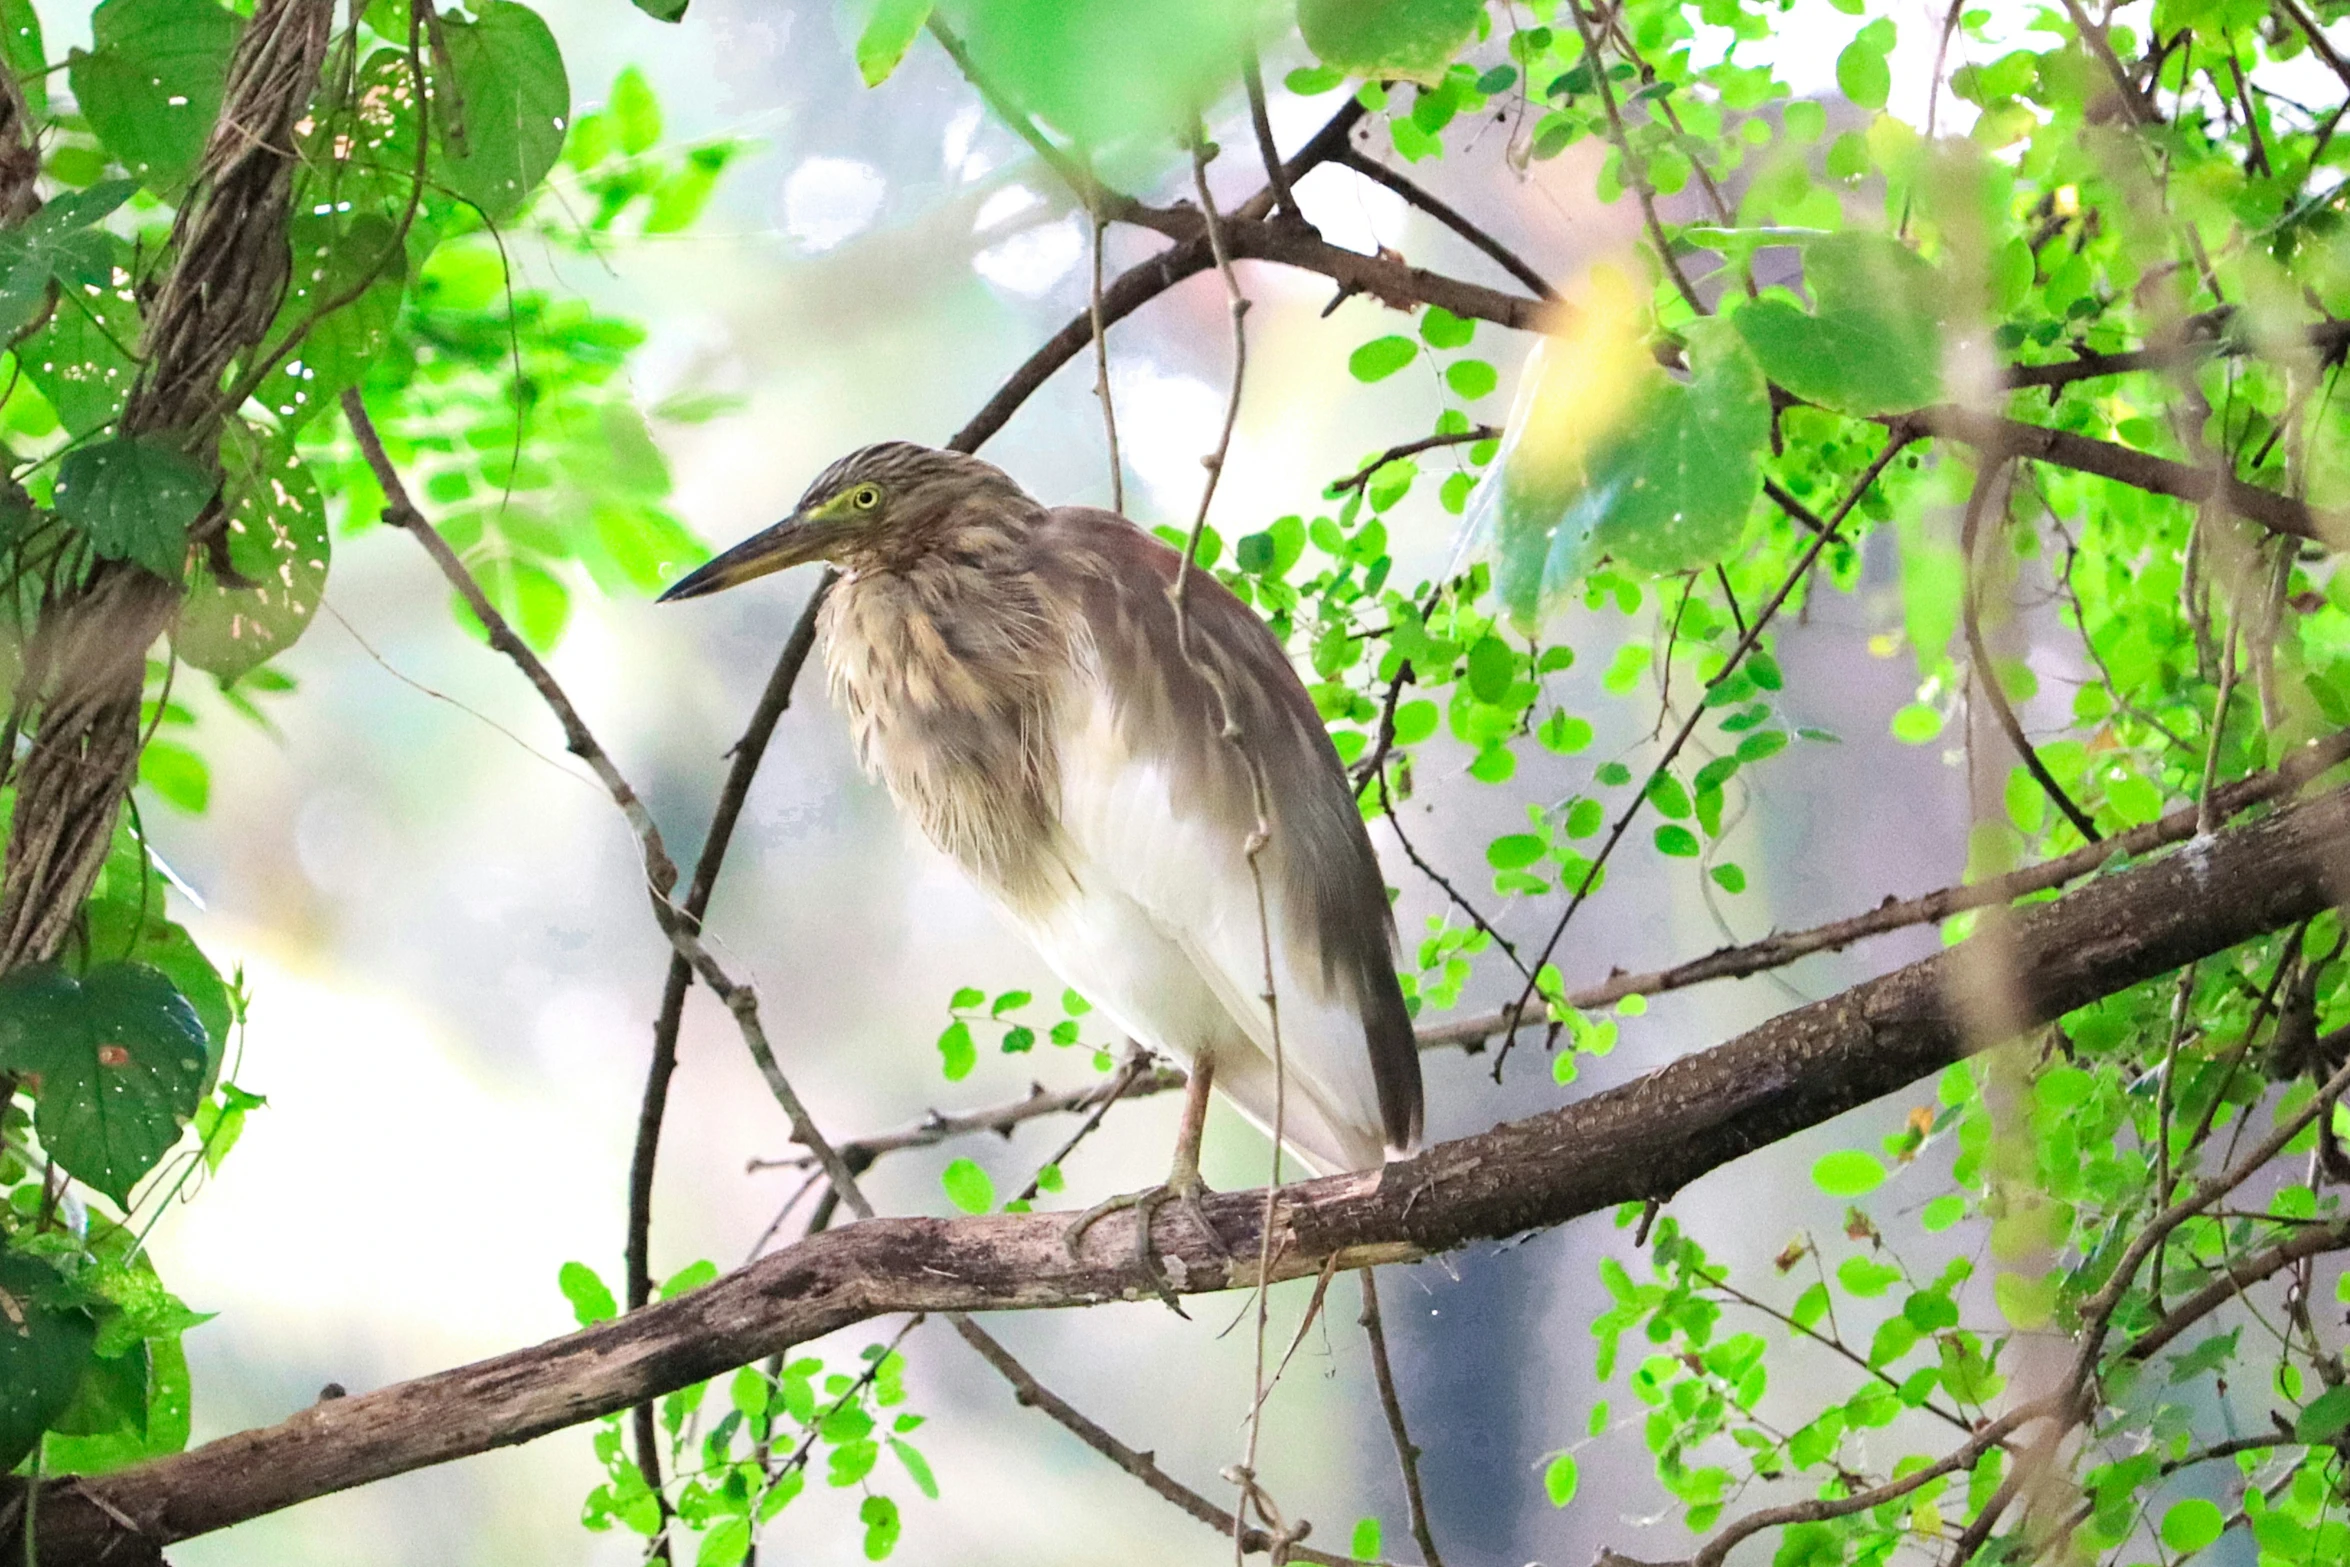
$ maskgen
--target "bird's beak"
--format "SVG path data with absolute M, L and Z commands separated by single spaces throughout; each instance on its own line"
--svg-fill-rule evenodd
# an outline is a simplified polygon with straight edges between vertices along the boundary
M 796 513 L 716 556 L 668 588 L 657 600 L 663 603 L 708 595 L 820 557 L 826 547 L 823 526 L 803 513 Z

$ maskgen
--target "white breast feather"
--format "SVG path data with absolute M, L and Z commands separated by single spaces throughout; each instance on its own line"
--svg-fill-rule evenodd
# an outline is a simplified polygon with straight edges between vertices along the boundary
M 1067 703 L 1057 739 L 1062 817 L 1078 893 L 1047 913 L 1019 920 L 1055 971 L 1140 1042 L 1188 1061 L 1210 1054 L 1219 1086 L 1251 1120 L 1270 1130 L 1275 1116 L 1272 1015 L 1264 1003 L 1265 965 L 1256 891 L 1241 839 L 1214 820 L 1177 814 L 1167 761 L 1127 750 L 1109 703 L 1092 680 L 1081 678 Z M 1326 993 L 1311 932 L 1291 921 L 1277 876 L 1266 874 L 1265 888 L 1282 1051 L 1288 1074 L 1283 1141 L 1321 1171 L 1377 1168 L 1384 1157 L 1377 1095 L 1362 1024 L 1350 1000 Z

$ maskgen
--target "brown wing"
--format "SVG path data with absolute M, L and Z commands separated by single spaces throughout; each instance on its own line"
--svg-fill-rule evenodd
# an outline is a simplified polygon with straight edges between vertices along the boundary
M 1416 1148 L 1423 1121 L 1423 1094 L 1414 1032 L 1394 972 L 1395 933 L 1385 883 L 1342 765 L 1304 686 L 1266 626 L 1208 572 L 1193 571 L 1186 588 L 1188 660 L 1179 649 L 1172 590 L 1181 560 L 1176 552 L 1121 517 L 1090 508 L 1062 508 L 1035 530 L 1029 569 L 1093 641 L 1078 654 L 1095 662 L 1126 747 L 1165 766 L 1175 811 L 1245 843 L 1257 817 L 1249 767 L 1223 733 L 1222 685 L 1246 750 L 1263 769 L 1272 831 L 1259 865 L 1280 889 L 1278 939 L 1330 1002 L 1342 1002 L 1358 1021 L 1375 1089 L 1381 1139 L 1393 1153 Z M 1261 977 L 1251 977 L 1248 993 L 1262 992 Z

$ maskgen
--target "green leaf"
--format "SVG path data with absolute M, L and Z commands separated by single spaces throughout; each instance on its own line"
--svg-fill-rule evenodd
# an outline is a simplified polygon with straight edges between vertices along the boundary
M 1742 867 L 1733 863 L 1723 863 L 1713 867 L 1709 873 L 1714 881 L 1727 892 L 1734 895 L 1744 893 L 1748 884 L 1748 879 Z
M 1496 838 L 1487 845 L 1486 854 L 1489 865 L 1498 870 L 1520 869 L 1541 859 L 1547 848 L 1541 837 L 1531 834 L 1513 834 Z
M 107 559 L 130 559 L 171 583 L 181 580 L 187 549 L 187 531 L 219 488 L 217 482 L 189 457 L 160 437 L 127 435 L 67 452 L 59 467 L 54 497 L 57 514 L 83 531 L 98 554 Z
M 975 1068 L 977 1057 L 975 1042 L 967 1024 L 956 1019 L 938 1036 L 937 1045 L 942 1058 L 942 1073 L 948 1081 L 960 1081 Z
M 1696 836 L 1685 827 L 1669 823 L 1656 828 L 1653 839 L 1659 852 L 1672 857 L 1694 857 L 1699 854 L 1701 846 Z
M 1493 365 L 1483 360 L 1465 359 L 1454 362 L 1445 369 L 1445 381 L 1453 393 L 1466 401 L 1474 401 L 1492 394 L 1498 386 L 1498 375 Z
M 862 1551 L 868 1561 L 879 1561 L 887 1558 L 893 1551 L 900 1535 L 901 1524 L 898 1505 L 886 1495 L 873 1494 L 866 1497 L 860 1506 L 859 1517 L 865 1528 Z
M 1466 682 L 1472 695 L 1482 702 L 1499 703 L 1507 693 L 1519 670 L 1520 658 L 1503 638 L 1488 633 L 1471 646 L 1466 658 Z
M 406 289 L 407 255 L 399 224 L 381 213 L 297 213 L 288 224 L 292 267 L 286 295 L 265 341 L 268 353 L 286 352 L 253 394 L 289 433 L 329 407 L 343 390 L 359 383 L 390 346 Z
M 1804 281 L 1816 308 L 1809 315 L 1784 298 L 1767 297 L 1740 308 L 1734 322 L 1770 379 L 1800 397 L 1858 417 L 1921 407 L 1941 398 L 1943 316 L 1948 307 L 1950 282 L 1903 245 L 1887 236 L 1854 232 L 1824 236 L 1805 247 Z
M 190 664 L 232 681 L 292 645 L 307 627 L 324 592 L 330 555 L 325 504 L 308 468 L 299 456 L 244 438 L 234 429 L 223 447 L 229 565 L 250 586 L 232 586 L 215 576 L 208 561 L 198 560 L 173 643 Z
M 1475 31 L 1484 0 L 1298 0 L 1298 25 L 1307 45 L 1326 66 L 1357 76 L 1439 83 L 1455 55 Z
M 1203 109 L 1233 89 L 1236 65 L 1260 10 L 1243 5 L 1139 5 L 1130 0 L 990 0 L 984 5 L 963 7 L 964 41 L 979 80 L 1059 134 L 1088 149 L 1137 144 L 1153 160 L 1167 139 L 1185 137 Z
M 1814 1185 L 1830 1196 L 1849 1199 L 1864 1195 L 1880 1186 L 1889 1177 L 1886 1168 L 1875 1155 L 1859 1150 L 1839 1150 L 1825 1155 L 1814 1162 L 1811 1174 Z
M 989 1212 L 995 1205 L 995 1193 L 992 1181 L 985 1170 L 970 1158 L 957 1158 L 942 1171 L 941 1184 L 950 1201 L 965 1213 L 978 1214 Z
M 2036 1332 L 2053 1322 L 2057 1283 L 2053 1275 L 2030 1275 L 2001 1271 L 1994 1280 L 1994 1301 L 2006 1321 L 2021 1332 Z
M 1890 93 L 1891 75 L 1886 53 L 1872 45 L 1866 31 L 1840 53 L 1836 65 L 1836 76 L 1839 88 L 1851 103 L 1863 109 L 1883 109 Z
M 2350 1427 L 2350 1384 L 2332 1386 L 2299 1411 L 2294 1424 L 2295 1441 L 2312 1445 L 2330 1442 Z
M 90 16 L 94 50 L 70 54 L 69 75 L 76 103 L 98 137 L 137 179 L 159 193 L 174 192 L 192 177 L 223 99 L 231 52 L 243 23 L 212 0 L 105 0 Z
M 1890 723 L 1890 732 L 1895 739 L 1906 744 L 1921 745 L 1930 743 L 1940 735 L 1945 723 L 1945 716 L 1940 710 L 1925 704 L 1913 702 L 1897 710 Z
M 2199 1551 L 2218 1540 L 2224 1529 L 2224 1516 L 2217 1504 L 2207 1498 L 2191 1497 L 2172 1504 L 2165 1512 L 2160 1527 L 2162 1541 L 2173 1552 L 2183 1554 Z
M 657 21 L 674 24 L 682 20 L 688 8 L 689 0 L 631 0 L 638 10 Z
M 1544 1480 L 1545 1493 L 1554 1508 L 1564 1508 L 1575 1498 L 1579 1485 L 1579 1471 L 1576 1459 L 1570 1454 L 1561 1453 L 1553 1457 L 1545 1469 Z
M 938 1484 L 926 1458 L 916 1448 L 896 1437 L 887 1438 L 887 1445 L 924 1496 L 932 1501 L 939 1498 Z
M 48 118 L 48 62 L 38 15 L 30 0 L 0 0 L 0 60 L 15 73 L 29 110 L 36 120 Z
M 144 965 L 112 963 L 94 967 L 78 980 L 51 964 L 28 965 L 0 978 L 0 1068 L 38 1076 L 35 1124 L 43 1145 L 67 1172 L 128 1208 L 130 1191 L 177 1141 L 202 1094 L 210 1053 L 204 1026 L 165 975 Z
M 1440 306 L 1431 305 L 1424 310 L 1419 327 L 1421 337 L 1429 346 L 1442 350 L 1451 350 L 1467 346 L 1473 338 L 1476 324 L 1474 320 L 1457 316 Z
M 1686 382 L 1672 379 L 1650 361 L 1633 364 L 1605 429 L 1574 437 L 1553 431 L 1512 430 L 1519 447 L 1504 457 L 1499 500 L 1497 576 L 1505 602 L 1522 618 L 1574 585 L 1601 556 L 1612 556 L 1644 572 L 1679 572 L 1712 563 L 1734 549 L 1762 483 L 1759 458 L 1770 431 L 1769 388 L 1740 337 L 1719 321 L 1702 320 L 1687 328 L 1693 372 Z M 1582 460 L 1563 464 L 1535 457 L 1529 442 L 1553 444 L 1580 440 Z M 1567 372 L 1549 365 L 1556 343 L 1543 346 L 1546 363 L 1527 372 L 1547 383 Z M 1541 420 L 1548 385 L 1526 419 Z
M 547 25 L 535 12 L 513 0 L 475 0 L 475 20 L 447 19 L 442 29 L 462 111 L 461 124 L 444 113 L 435 114 L 442 178 L 493 222 L 522 208 L 560 156 L 570 113 L 569 85 L 561 54 Z
M 1360 381 L 1375 382 L 1395 373 L 1414 361 L 1418 354 L 1418 349 L 1409 338 L 1398 335 L 1388 335 L 1363 344 L 1352 353 L 1349 360 L 1349 372 Z
M 0 1250 L 0 1474 L 12 1469 L 35 1448 L 43 1432 L 68 1409 L 93 1359 L 97 1327 L 88 1312 L 65 1302 L 63 1281 L 51 1266 L 30 1257 Z
M 567 1261 L 561 1266 L 558 1276 L 559 1289 L 572 1306 L 579 1325 L 585 1328 L 618 1316 L 617 1304 L 611 1292 L 592 1268 L 580 1261 Z
M 47 307 L 52 281 L 63 286 L 99 287 L 111 283 L 115 260 L 115 239 L 92 228 L 129 198 L 138 187 L 134 181 L 110 179 L 85 191 L 61 193 L 16 229 L 0 231 L 0 339 L 13 339 Z
M 64 287 L 47 324 L 17 348 L 17 362 L 57 414 L 68 435 L 78 438 L 109 424 L 119 415 L 138 366 L 130 349 L 138 340 L 141 320 L 127 281 L 121 285 Z M 114 247 L 118 265 L 126 267 L 132 258 L 129 245 L 118 241 Z
M 876 87 L 893 73 L 928 20 L 932 7 L 931 0 L 879 0 L 857 41 L 855 52 L 860 73 L 867 88 Z
M 1383 1553 L 1383 1531 L 1381 1521 L 1377 1516 L 1367 1516 L 1357 1521 L 1351 1535 L 1349 1554 L 1359 1560 L 1377 1560 Z

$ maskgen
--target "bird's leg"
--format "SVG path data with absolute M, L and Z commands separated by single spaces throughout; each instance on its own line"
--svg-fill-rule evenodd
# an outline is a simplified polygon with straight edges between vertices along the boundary
M 1180 1313 L 1175 1294 L 1158 1267 L 1151 1239 L 1151 1224 L 1157 1210 L 1172 1201 L 1180 1204 L 1219 1255 L 1231 1257 L 1232 1251 L 1209 1220 L 1201 1200 L 1206 1190 L 1199 1173 L 1199 1155 L 1213 1075 L 1212 1062 L 1204 1055 L 1191 1066 L 1176 1149 L 1168 1179 L 1162 1186 L 1108 1198 L 1079 1214 L 1063 1236 L 1072 1257 L 1078 1254 L 1083 1234 L 1106 1214 L 1128 1208 L 1135 1209 L 1137 1261 L 1153 1288 L 1168 1305 Z

